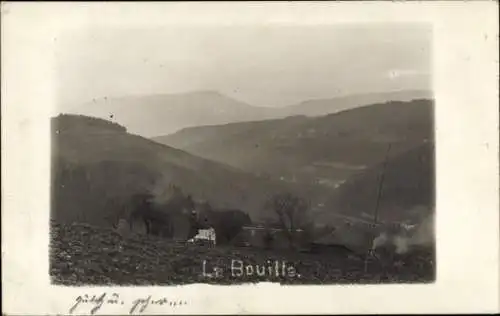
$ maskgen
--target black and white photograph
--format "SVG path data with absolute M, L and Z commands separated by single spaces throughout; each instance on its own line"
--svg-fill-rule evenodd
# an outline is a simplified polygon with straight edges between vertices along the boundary
M 63 35 L 57 39 L 58 115 L 52 118 L 51 246 L 50 271 L 54 284 L 75 285 L 164 285 L 206 282 L 225 284 L 266 281 L 296 284 L 431 282 L 435 280 L 434 199 L 434 108 L 431 63 L 432 26 L 424 24 L 367 24 L 304 26 L 289 25 L 218 27 L 181 26 L 152 29 L 91 28 Z
M 498 72 L 498 15 L 486 1 L 450 3 L 369 1 L 339 2 L 247 2 L 242 2 L 2 3 L 2 267 L 3 313 L 10 315 L 193 314 L 325 313 L 330 314 L 499 312 L 499 289 Z

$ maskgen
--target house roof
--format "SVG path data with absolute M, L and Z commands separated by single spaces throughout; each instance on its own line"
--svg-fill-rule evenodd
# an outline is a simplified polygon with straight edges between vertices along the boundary
M 266 230 L 274 232 L 279 232 L 284 230 L 280 228 L 267 228 L 263 226 L 243 226 L 242 229 L 245 230 L 253 230 L 264 231 Z M 299 228 L 299 229 L 294 230 L 297 232 L 302 232 L 303 230 Z

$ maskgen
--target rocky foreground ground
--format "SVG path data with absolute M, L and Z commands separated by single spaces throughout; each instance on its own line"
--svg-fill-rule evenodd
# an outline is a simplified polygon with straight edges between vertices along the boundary
M 262 251 L 256 249 L 219 246 L 212 248 L 205 246 L 190 245 L 154 237 L 137 235 L 122 237 L 111 229 L 95 227 L 83 224 L 61 225 L 52 223 L 51 232 L 51 248 L 50 273 L 54 284 L 78 286 L 79 285 L 165 285 L 197 283 L 237 284 L 249 282 L 269 281 L 296 284 L 393 283 L 432 282 L 435 278 L 434 255 L 430 250 L 412 252 L 400 257 L 396 261 L 384 262 L 372 259 L 366 266 L 363 257 L 349 256 L 333 252 L 318 254 Z M 239 262 L 253 267 L 251 275 L 247 275 L 248 270 L 243 269 L 244 274 L 239 276 Z M 208 277 L 202 268 L 205 261 L 205 272 L 213 272 L 213 267 L 220 267 L 217 277 Z M 266 276 L 260 276 L 256 274 L 256 265 L 266 268 Z M 231 271 L 232 260 L 238 263 L 238 269 L 234 275 Z M 295 276 L 290 275 L 289 266 L 294 266 Z M 279 268 L 278 277 L 274 269 L 277 260 Z M 281 268 L 285 261 L 286 269 Z

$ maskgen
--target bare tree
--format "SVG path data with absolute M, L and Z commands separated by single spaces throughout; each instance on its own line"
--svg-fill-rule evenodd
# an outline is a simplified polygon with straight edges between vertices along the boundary
M 308 215 L 309 203 L 305 200 L 290 193 L 282 193 L 273 196 L 269 202 L 269 206 L 275 213 L 281 227 L 284 231 L 289 241 L 291 247 L 295 246 L 297 239 L 297 229 L 305 229 L 309 224 Z

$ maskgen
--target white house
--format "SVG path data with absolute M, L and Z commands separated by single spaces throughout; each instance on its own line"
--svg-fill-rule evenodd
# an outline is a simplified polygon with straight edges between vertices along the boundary
M 198 234 L 196 235 L 192 238 L 188 240 L 188 242 L 193 243 L 197 242 L 198 241 L 207 242 L 211 246 L 215 246 L 216 244 L 216 233 L 214 228 L 210 228 L 208 229 L 200 229 L 198 230 Z

